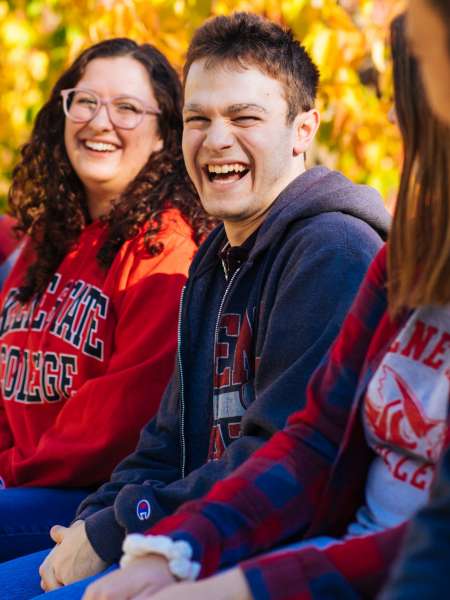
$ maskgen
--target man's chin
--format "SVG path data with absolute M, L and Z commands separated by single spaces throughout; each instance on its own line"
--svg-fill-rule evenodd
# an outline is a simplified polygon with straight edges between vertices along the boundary
M 208 198 L 204 199 L 200 198 L 204 209 L 210 216 L 223 221 L 238 222 L 246 219 L 250 216 L 252 211 L 248 211 L 248 206 L 254 203 L 250 201 L 243 203 L 241 198 L 239 202 L 235 202 L 231 199 L 220 199 L 220 200 Z
M 223 210 L 218 210 L 211 211 L 213 210 L 206 210 L 209 216 L 224 222 L 237 223 L 244 221 L 250 216 L 244 212 L 235 212 Z

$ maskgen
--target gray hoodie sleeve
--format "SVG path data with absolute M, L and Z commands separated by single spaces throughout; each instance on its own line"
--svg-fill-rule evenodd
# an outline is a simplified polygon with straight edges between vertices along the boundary
M 84 508 L 77 517 L 86 519 L 87 534 L 96 552 L 107 562 L 118 561 L 121 551 L 121 543 L 125 533 L 148 530 L 151 526 L 185 502 L 202 496 L 218 481 L 232 472 L 277 431 L 283 427 L 288 416 L 304 404 L 307 382 L 335 338 L 371 260 L 381 245 L 380 237 L 366 224 L 353 217 L 331 213 L 311 220 L 311 226 L 294 231 L 275 258 L 281 263 L 273 267 L 273 282 L 269 277 L 262 300 L 265 315 L 258 325 L 256 345 L 258 366 L 251 390 L 255 397 L 242 418 L 242 436 L 227 448 L 220 460 L 208 462 L 181 480 L 179 469 L 179 424 L 173 394 L 166 395 L 157 419 L 143 430 L 137 451 L 120 464 L 114 473 L 111 481 L 83 503 Z M 145 520 L 140 518 L 139 506 L 146 508 Z

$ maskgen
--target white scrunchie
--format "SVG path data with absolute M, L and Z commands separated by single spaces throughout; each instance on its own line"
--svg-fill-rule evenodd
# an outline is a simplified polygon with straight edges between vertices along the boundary
M 128 565 L 135 559 L 150 554 L 155 554 L 163 556 L 168 560 L 168 566 L 171 573 L 179 580 L 188 580 L 193 581 L 197 579 L 201 569 L 200 563 L 191 560 L 192 556 L 192 549 L 189 543 L 185 541 L 175 541 L 166 536 L 159 536 L 136 534 L 128 534 L 125 539 L 122 548 L 124 554 L 120 561 L 120 567 L 122 568 Z

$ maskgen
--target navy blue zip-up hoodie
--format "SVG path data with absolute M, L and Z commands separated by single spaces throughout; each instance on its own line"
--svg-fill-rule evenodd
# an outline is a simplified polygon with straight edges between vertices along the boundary
M 218 227 L 200 248 L 193 262 L 181 304 L 179 346 L 175 371 L 161 402 L 158 414 L 143 430 L 136 451 L 119 464 L 109 481 L 81 504 L 76 518 L 86 520 L 87 536 L 98 555 L 109 564 L 119 559 L 124 536 L 131 532 L 143 532 L 186 501 L 200 497 L 243 462 L 275 432 L 283 427 L 288 416 L 304 404 L 306 384 L 336 336 L 367 269 L 387 232 L 389 217 L 378 194 L 370 187 L 354 185 L 342 175 L 322 167 L 315 167 L 296 178 L 278 197 L 261 225 L 247 259 L 227 282 L 219 255 L 226 241 L 223 226 Z

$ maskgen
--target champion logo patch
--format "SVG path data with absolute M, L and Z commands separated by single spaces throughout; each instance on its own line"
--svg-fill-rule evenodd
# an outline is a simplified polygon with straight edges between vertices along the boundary
M 141 499 L 137 504 L 136 510 L 138 519 L 142 521 L 149 519 L 151 512 L 151 508 L 150 503 L 145 499 Z

